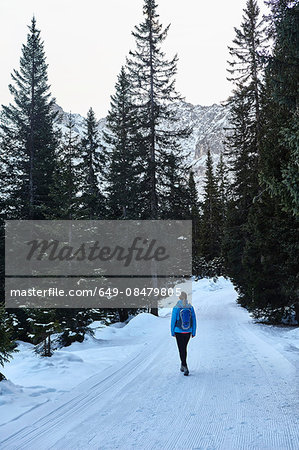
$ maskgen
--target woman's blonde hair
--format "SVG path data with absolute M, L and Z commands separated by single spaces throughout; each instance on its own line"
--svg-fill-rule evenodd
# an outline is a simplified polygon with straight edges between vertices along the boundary
M 179 297 L 180 300 L 182 300 L 184 306 L 186 306 L 188 302 L 187 299 L 187 293 L 183 291 L 182 291 Z
M 182 291 L 180 295 L 180 299 L 185 300 L 186 302 L 187 298 L 187 293 L 183 291 Z

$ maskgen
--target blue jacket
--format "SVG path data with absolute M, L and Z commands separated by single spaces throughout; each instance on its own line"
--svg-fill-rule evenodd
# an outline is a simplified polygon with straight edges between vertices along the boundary
M 177 320 L 179 320 L 179 314 L 180 308 L 184 307 L 182 302 L 183 301 L 179 300 L 174 308 L 173 308 L 171 320 L 171 336 L 175 336 L 176 331 L 178 333 L 187 332 L 191 332 L 194 337 L 196 333 L 196 319 L 195 312 L 193 306 L 190 305 L 192 304 L 187 303 L 185 307 L 187 307 L 191 308 L 192 320 L 192 327 L 191 327 L 187 330 L 183 330 L 177 326 L 176 325 Z

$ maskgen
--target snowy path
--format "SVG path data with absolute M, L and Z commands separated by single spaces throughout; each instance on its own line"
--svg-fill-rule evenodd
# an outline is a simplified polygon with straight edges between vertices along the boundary
M 229 283 L 217 291 L 206 291 L 194 290 L 193 299 L 198 321 L 198 334 L 189 344 L 188 361 L 191 375 L 185 378 L 180 372 L 175 340 L 169 336 L 169 317 L 155 319 L 156 328 L 130 357 L 89 378 L 70 391 L 0 427 L 0 448 L 21 450 L 76 449 L 207 449 L 239 450 L 244 449 L 299 449 L 299 435 L 298 376 L 294 362 L 272 344 L 272 338 L 258 325 L 253 324 L 247 312 L 235 304 L 236 294 Z

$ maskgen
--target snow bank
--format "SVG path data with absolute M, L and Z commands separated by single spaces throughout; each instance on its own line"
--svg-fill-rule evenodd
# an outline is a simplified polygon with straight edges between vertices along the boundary
M 225 278 L 222 276 L 214 280 L 213 278 L 205 278 L 201 279 L 197 282 L 196 283 L 196 291 L 200 290 L 203 291 L 215 291 L 227 288 L 231 288 L 232 284 L 230 280 Z
M 161 322 L 161 318 L 153 315 L 149 313 L 141 313 L 130 320 L 126 327 L 121 330 L 123 335 L 134 336 L 138 336 L 143 335 L 150 334 L 154 333 Z
M 13 396 L 13 395 L 22 393 L 24 391 L 21 387 L 14 384 L 9 380 L 3 380 L 0 384 L 0 405 L 9 402 Z M 8 396 L 5 398 L 4 400 L 4 396 Z
M 88 334 L 82 343 L 74 342 L 69 346 L 56 350 L 50 359 L 36 354 L 34 345 L 20 341 L 17 342 L 19 351 L 14 356 L 10 363 L 5 364 L 3 372 L 8 379 L 0 383 L 0 425 L 47 401 L 54 399 L 61 393 L 69 390 L 96 373 L 100 372 L 117 363 L 127 358 L 139 348 L 156 330 L 159 323 L 162 319 L 147 313 L 143 313 L 131 319 L 127 325 L 123 323 L 117 323 L 106 326 L 100 321 L 95 322 L 91 325 L 95 332 L 94 338 Z
M 288 338 L 289 338 L 293 340 L 299 344 L 299 327 L 296 328 L 290 331 L 288 331 L 288 336 L 287 334 Z

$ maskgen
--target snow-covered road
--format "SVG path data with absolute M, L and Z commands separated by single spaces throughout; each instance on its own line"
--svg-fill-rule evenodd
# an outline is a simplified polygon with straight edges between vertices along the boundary
M 296 348 L 288 353 L 281 345 L 269 328 L 253 323 L 247 312 L 235 303 L 236 294 L 230 282 L 223 282 L 220 289 L 205 289 L 201 283 L 193 283 L 193 301 L 198 321 L 197 336 L 189 342 L 188 353 L 189 377 L 184 377 L 180 371 L 175 339 L 169 333 L 170 312 L 159 318 L 144 314 L 131 321 L 127 327 L 134 323 L 147 332 L 130 338 L 139 345 L 134 345 L 126 358 L 93 375 L 70 390 L 24 414 L 0 427 L 0 448 L 21 450 L 74 449 L 210 449 L 236 450 L 247 449 L 299 449 L 298 367 L 296 360 Z

